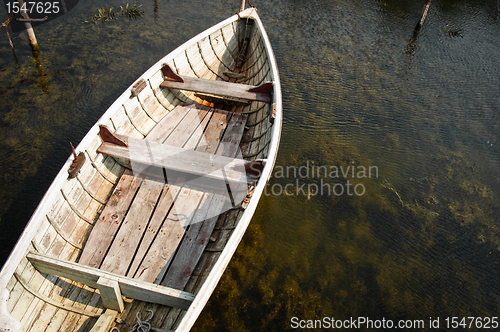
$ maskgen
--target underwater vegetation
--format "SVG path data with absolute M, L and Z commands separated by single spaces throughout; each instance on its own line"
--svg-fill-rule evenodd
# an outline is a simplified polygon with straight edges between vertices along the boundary
M 361 179 L 367 188 L 365 196 L 265 197 L 241 244 L 215 292 L 193 330 L 226 331 L 273 331 L 290 330 L 291 317 L 306 319 L 365 317 L 376 319 L 422 319 L 463 315 L 492 316 L 500 309 L 500 286 L 496 276 L 500 255 L 500 231 L 496 212 L 500 207 L 494 199 L 496 190 L 479 178 L 479 172 L 464 154 L 441 148 L 428 157 L 439 171 L 433 175 L 421 178 L 383 175 L 379 178 Z M 354 158 L 359 164 L 373 164 L 377 161 L 361 154 L 356 143 L 343 141 L 340 131 L 332 130 L 328 133 L 313 134 L 308 142 L 302 141 L 295 152 L 281 157 L 277 165 L 302 165 L 313 157 L 316 163 L 348 167 Z M 313 116 L 306 116 L 320 128 L 324 126 L 324 121 Z M 391 147 L 396 143 L 390 138 L 384 145 Z
M 141 17 L 144 15 L 144 11 L 139 8 L 143 6 L 141 5 L 138 6 L 135 4 L 129 7 L 128 2 L 125 7 L 120 6 L 120 11 L 116 12 L 113 12 L 113 7 L 104 7 L 98 8 L 98 14 L 95 14 L 90 21 L 86 19 L 85 23 L 96 23 L 100 22 L 101 23 L 115 19 L 119 17 L 125 16 L 129 19 L 136 19 Z
M 353 24 L 328 11 L 308 15 L 306 8 L 303 23 L 296 26 L 285 20 L 279 22 L 283 36 L 270 35 L 279 41 L 272 46 L 285 50 L 278 55 L 285 113 L 285 123 L 276 167 L 300 167 L 309 164 L 347 167 L 352 164 L 379 167 L 379 177 L 348 180 L 365 184 L 366 192 L 363 196 L 305 195 L 263 197 L 246 234 L 214 293 L 192 331 L 291 331 L 291 317 L 306 319 L 365 317 L 373 319 L 428 319 L 437 317 L 496 316 L 500 308 L 500 281 L 497 276 L 500 265 L 500 180 L 498 174 L 500 152 L 494 143 L 498 141 L 498 106 L 486 101 L 491 98 L 497 102 L 499 96 L 487 94 L 481 87 L 491 85 L 491 78 L 478 75 L 496 61 L 490 53 L 478 62 L 446 44 L 435 53 L 426 51 L 435 40 L 417 40 L 411 59 L 405 51 L 406 40 L 394 34 L 395 24 L 381 38 L 362 29 L 336 34 L 335 24 Z M 457 71 L 457 56 L 471 67 Z M 272 178 L 270 184 L 286 184 L 288 179 Z M 283 17 L 298 13 L 287 7 L 282 9 Z M 381 44 L 395 47 L 389 52 L 379 50 Z M 315 34 L 317 26 L 332 34 Z M 324 179 L 332 183 L 347 181 L 342 179 Z M 471 90 L 459 93 L 449 87 Z M 365 48 L 357 45 L 365 37 Z M 446 38 L 439 30 L 437 39 Z M 354 10 L 344 3 L 345 11 Z M 469 36 L 453 40 L 458 43 Z
M 450 37 L 459 37 L 463 38 L 462 32 L 461 31 L 463 30 L 459 29 L 451 29 L 447 31 L 447 36 Z

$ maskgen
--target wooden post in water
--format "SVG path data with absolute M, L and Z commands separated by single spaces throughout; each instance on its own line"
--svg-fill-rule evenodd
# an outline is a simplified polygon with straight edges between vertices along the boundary
M 8 16 L 10 17 L 3 23 L 2 22 L 2 27 L 5 27 L 6 32 L 11 48 L 17 63 L 19 63 L 19 62 L 16 55 L 12 40 L 11 41 L 10 35 L 8 31 L 8 25 L 12 19 L 14 13 L 12 13 Z
M 430 6 L 431 0 L 427 0 L 425 5 L 422 17 L 420 21 L 418 22 L 416 27 L 415 28 L 416 31 L 420 30 L 423 24 Z
M 43 65 L 41 54 L 34 31 L 30 22 L 33 21 L 42 21 L 48 18 L 46 16 L 45 19 L 30 19 L 27 13 L 27 9 L 23 10 L 21 9 L 20 12 L 22 17 L 22 21 L 24 21 L 26 29 L 28 34 L 29 40 L 32 50 L 32 54 L 34 58 L 37 69 L 37 74 L 40 78 L 40 82 L 42 89 L 45 93 L 49 93 L 49 86 L 45 71 Z M 20 8 L 26 8 L 26 6 L 23 0 L 17 0 L 19 4 Z
M 245 1 L 247 0 L 243 0 L 241 1 L 240 10 L 238 11 L 242 12 L 245 8 Z
M 25 20 L 25 25 L 28 35 L 31 47 L 32 47 L 33 52 L 38 52 L 39 48 L 37 42 L 32 26 L 29 20 L 31 20 L 30 19 L 26 11 L 27 10 L 20 10 L 21 14 L 21 15 L 26 21 Z M 22 8 L 24 4 L 24 0 L 18 0 L 18 1 L 20 8 Z

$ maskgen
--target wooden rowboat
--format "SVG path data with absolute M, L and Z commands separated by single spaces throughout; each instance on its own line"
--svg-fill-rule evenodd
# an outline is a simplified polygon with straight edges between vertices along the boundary
M 80 154 L 68 159 L 37 208 L 0 274 L 0 331 L 108 331 L 115 327 L 123 331 L 131 331 L 140 320 L 153 331 L 189 331 L 211 295 L 244 234 L 273 169 L 279 143 L 282 118 L 281 92 L 278 71 L 269 40 L 255 9 L 248 8 L 196 36 L 160 60 L 147 71 L 114 102 L 76 148 Z

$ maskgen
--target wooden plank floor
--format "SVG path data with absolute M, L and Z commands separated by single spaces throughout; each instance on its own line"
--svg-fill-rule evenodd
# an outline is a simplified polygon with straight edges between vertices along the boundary
M 182 290 L 188 282 L 208 242 L 220 213 L 227 209 L 229 202 L 221 191 L 196 188 L 183 174 L 167 174 L 168 184 L 157 178 L 139 177 L 126 173 L 121 178 L 115 190 L 88 238 L 80 258 L 80 263 L 144 281 L 155 282 Z M 156 125 L 145 138 L 155 142 L 233 158 L 237 156 L 247 117 L 246 115 L 198 106 L 182 107 L 178 106 Z

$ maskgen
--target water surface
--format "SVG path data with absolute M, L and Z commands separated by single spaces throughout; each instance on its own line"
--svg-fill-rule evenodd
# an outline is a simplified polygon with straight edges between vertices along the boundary
M 320 319 L 324 317 L 421 320 L 440 317 L 442 325 L 445 317 L 494 316 L 499 313 L 500 295 L 499 265 L 500 251 L 499 103 L 500 99 L 500 9 L 497 1 L 433 1 L 422 31 L 416 35 L 413 30 L 420 17 L 424 1 L 395 0 L 375 1 L 269 1 L 255 2 L 273 45 L 280 70 L 284 105 L 283 133 L 276 169 L 312 165 L 330 167 L 378 167 L 378 176 L 304 177 L 276 174 L 267 188 L 337 185 L 363 185 L 364 196 L 295 191 L 263 197 L 246 235 L 193 331 L 279 331 L 291 329 L 291 318 Z M 16 64 L 5 37 L 0 39 L 0 155 L 0 202 L 2 257 L 4 261 L 38 202 L 69 154 L 69 141 L 77 143 L 118 95 L 158 59 L 189 38 L 235 12 L 239 4 L 222 1 L 156 2 L 140 1 L 147 15 L 138 21 L 117 20 L 94 26 L 82 23 L 96 13 L 101 3 L 94 1 L 81 3 L 65 16 L 36 28 L 42 53 L 43 69 L 34 63 L 24 34 L 15 35 L 14 42 L 20 65 Z M 115 0 L 107 3 L 116 7 L 125 4 Z

